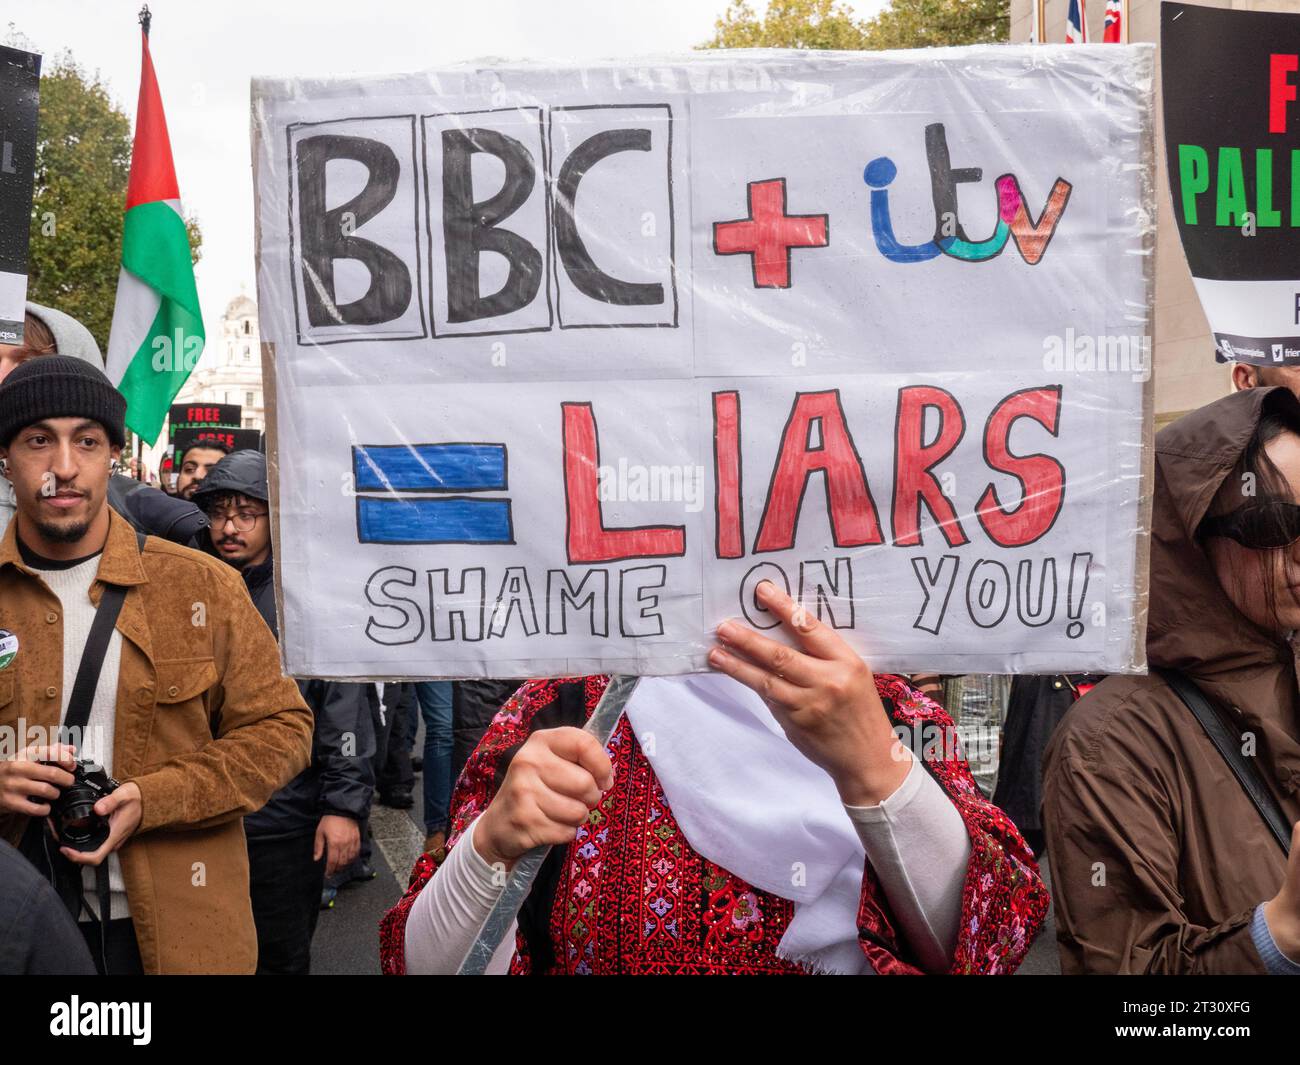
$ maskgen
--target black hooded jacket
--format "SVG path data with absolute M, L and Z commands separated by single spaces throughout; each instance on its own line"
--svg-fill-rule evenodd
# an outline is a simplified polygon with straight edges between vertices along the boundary
M 322 815 L 335 814 L 361 820 L 368 816 L 374 787 L 373 758 L 375 750 L 374 728 L 367 696 L 367 684 L 298 680 L 299 687 L 315 718 L 311 765 L 272 796 L 262 809 L 245 817 L 245 831 L 249 837 L 265 839 L 287 837 L 313 831 Z M 236 493 L 265 502 L 268 498 L 265 456 L 254 450 L 239 450 L 225 457 L 210 471 L 193 499 L 201 506 L 221 495 Z M 244 568 L 242 575 L 257 609 L 278 640 L 278 628 L 275 608 L 273 555 L 262 563 Z
M 129 521 L 138 531 L 159 537 L 184 546 L 203 550 L 205 545 L 208 520 L 204 512 L 188 500 L 168 495 L 160 490 L 125 475 L 115 474 L 109 479 L 107 500 L 110 506 Z

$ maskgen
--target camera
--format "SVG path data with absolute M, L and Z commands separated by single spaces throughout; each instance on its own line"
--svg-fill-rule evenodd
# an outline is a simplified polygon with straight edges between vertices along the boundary
M 120 787 L 119 782 L 110 777 L 101 765 L 93 761 L 77 759 L 73 771 L 74 783 L 62 790 L 58 798 L 50 801 L 52 821 L 61 844 L 79 852 L 93 852 L 103 845 L 109 834 L 108 820 L 94 812 L 95 803 Z M 42 764 L 58 767 L 59 762 L 47 761 Z

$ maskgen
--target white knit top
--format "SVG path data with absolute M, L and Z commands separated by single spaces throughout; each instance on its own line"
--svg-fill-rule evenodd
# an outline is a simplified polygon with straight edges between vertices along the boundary
M 97 609 L 88 596 L 102 556 L 97 554 L 69 568 L 43 569 L 44 563 L 32 564 L 50 589 L 61 601 L 63 612 L 63 663 L 61 723 L 65 720 L 82 655 Z M 97 762 L 112 776 L 116 701 L 122 642 L 121 633 L 114 628 L 101 670 L 86 727 L 78 751 L 80 758 Z M 108 860 L 112 920 L 130 916 L 120 861 L 115 853 Z M 84 896 L 93 913 L 98 913 L 94 867 L 83 869 Z

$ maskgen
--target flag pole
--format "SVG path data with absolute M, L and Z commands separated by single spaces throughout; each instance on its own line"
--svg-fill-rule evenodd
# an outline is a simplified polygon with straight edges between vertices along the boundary
M 151 15 L 147 4 L 139 10 L 141 58 L 140 86 L 122 232 L 122 256 L 107 359 L 107 374 L 127 400 L 127 423 L 150 450 L 162 432 L 169 404 L 183 386 L 202 350 L 205 334 L 192 265 L 193 256 L 180 203 L 180 195 L 160 91 L 150 51 Z M 165 366 L 153 356 L 166 347 Z
M 141 482 L 145 481 L 143 455 L 141 438 L 138 433 L 132 432 L 134 448 L 135 468 L 134 472 L 135 478 Z M 146 39 L 149 37 L 152 18 L 152 14 L 146 2 L 138 13 L 138 22 Z
M 1034 0 L 1035 4 L 1035 12 L 1038 30 L 1037 37 L 1037 43 L 1042 44 L 1046 44 L 1046 23 L 1045 0 Z

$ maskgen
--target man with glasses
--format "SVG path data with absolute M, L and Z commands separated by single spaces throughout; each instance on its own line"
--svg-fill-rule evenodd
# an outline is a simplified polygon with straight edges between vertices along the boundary
M 193 500 L 208 516 L 212 546 L 217 556 L 241 571 L 251 590 L 258 573 L 249 571 L 256 567 L 270 566 L 271 538 L 266 485 L 265 458 L 258 451 L 244 450 L 226 456 L 214 465 L 193 496 Z M 274 628 L 274 605 L 272 597 L 268 623 Z
M 373 788 L 374 731 L 364 685 L 299 680 L 299 687 L 315 718 L 311 765 L 273 796 L 263 808 L 245 819 L 250 868 L 250 889 L 259 947 L 259 974 L 306 974 L 324 879 L 351 865 L 360 847 L 360 823 L 368 816 Z M 213 466 L 192 499 L 208 515 L 213 552 L 241 572 L 258 612 L 278 638 L 274 598 L 274 571 L 265 456 L 254 450 L 236 450 Z

